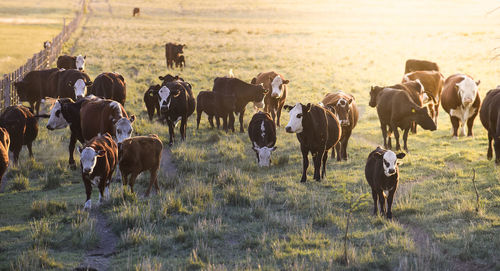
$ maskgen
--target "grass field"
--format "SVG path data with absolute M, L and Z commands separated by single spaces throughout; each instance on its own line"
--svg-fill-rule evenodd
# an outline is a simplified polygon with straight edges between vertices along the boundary
M 350 196 L 357 197 L 371 191 L 363 175 L 367 154 L 383 142 L 375 109 L 368 107 L 370 85 L 393 85 L 402 79 L 405 59 L 418 58 L 436 61 L 445 77 L 461 71 L 481 80 L 480 95 L 498 85 L 497 60 L 490 61 L 498 45 L 500 14 L 484 15 L 499 4 L 494 1 L 415 1 L 277 1 L 206 1 L 192 0 L 163 2 L 150 0 L 141 2 L 141 17 L 132 18 L 131 13 L 136 1 L 92 1 L 88 20 L 66 46 L 87 55 L 86 69 L 92 78 L 105 71 L 115 71 L 123 74 L 127 82 L 126 111 L 139 117 L 133 126 L 136 134 L 156 133 L 167 143 L 168 133 L 165 125 L 148 121 L 142 97 L 149 84 L 158 83 L 158 76 L 167 74 L 163 45 L 168 41 L 185 43 L 186 69 L 176 72 L 193 85 L 194 92 L 211 89 L 214 77 L 226 75 L 231 68 L 237 77 L 247 81 L 262 71 L 275 70 L 290 80 L 287 103 L 318 103 L 326 93 L 341 89 L 355 96 L 361 115 L 348 147 L 349 161 L 340 163 L 329 159 L 326 179 L 319 183 L 312 181 L 312 165 L 305 184 L 300 183 L 302 160 L 296 136 L 278 128 L 277 148 L 271 168 L 258 168 L 247 133 L 226 133 L 210 129 L 205 117 L 198 131 L 193 115 L 188 121 L 187 142 L 176 142 L 171 149 L 177 172 L 173 177 L 160 176 L 161 192 L 148 198 L 143 197 L 149 176 L 141 176 L 136 185 L 137 197 L 121 191 L 121 184 L 113 183 L 111 199 L 97 208 L 109 219 L 110 226 L 120 239 L 117 249 L 110 259 L 110 270 L 259 270 L 495 270 L 500 269 L 500 187 L 498 167 L 486 159 L 486 134 L 478 118 L 474 126 L 475 138 L 451 139 L 449 118 L 441 107 L 437 132 L 419 130 L 418 135 L 410 135 L 408 142 L 410 153 L 402 160 L 400 186 L 397 192 L 392 221 L 372 216 L 372 197 L 364 198 L 360 208 L 353 212 L 348 244 L 349 265 L 343 263 L 343 241 Z M 36 160 L 30 160 L 23 149 L 19 168 L 10 167 L 5 193 L 0 193 L 0 270 L 48 268 L 68 270 L 80 265 L 87 250 L 97 247 L 96 221 L 82 210 L 85 195 L 79 172 L 67 169 L 69 130 L 48 132 L 42 119 L 39 136 L 34 147 Z M 480 201 L 478 213 L 472 179 L 474 168 Z M 244 121 L 247 126 L 253 110 L 249 105 Z M 282 124 L 289 122 L 286 112 L 282 117 Z M 92 199 L 97 202 L 98 194 L 94 188 Z

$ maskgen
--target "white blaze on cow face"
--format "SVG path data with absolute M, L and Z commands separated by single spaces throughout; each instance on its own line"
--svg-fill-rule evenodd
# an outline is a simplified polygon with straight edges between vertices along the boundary
M 160 107 L 168 110 L 170 105 L 170 101 L 169 97 L 171 93 L 170 89 L 165 86 L 162 86 L 158 92 L 160 101 L 159 100 L 160 106 Z
M 49 121 L 48 119 L 47 129 L 51 130 L 60 129 L 67 127 L 69 123 L 66 120 L 63 116 L 62 112 L 61 111 L 61 105 L 59 101 L 57 101 L 51 111 Z
M 76 68 L 79 70 L 84 70 L 85 62 L 85 60 L 86 56 L 78 55 L 76 58 L 75 65 L 76 63 Z
M 277 98 L 281 97 L 282 91 L 282 87 L 283 81 L 279 75 L 277 75 L 272 81 L 271 86 L 272 88 L 271 97 L 276 98 Z
M 464 80 L 463 80 L 459 83 L 456 84 L 458 91 L 459 97 L 460 95 L 462 105 L 467 107 L 473 103 L 477 95 L 478 91 L 478 87 L 474 81 L 469 77 L 467 76 L 463 76 Z
M 289 112 L 290 118 L 289 122 L 285 128 L 286 132 L 291 133 L 301 133 L 303 130 L 302 121 L 303 117 L 302 106 L 299 102 Z
M 395 153 L 389 150 L 385 152 L 383 156 L 383 164 L 384 174 L 388 177 L 394 175 L 396 172 L 397 161 L 397 157 Z
M 259 166 L 262 167 L 266 166 L 270 166 L 271 161 L 270 159 L 272 151 L 273 151 L 277 148 L 275 147 L 268 147 L 266 146 L 262 147 L 258 147 L 258 146 L 254 141 L 253 143 L 254 147 L 253 148 L 257 155 L 257 161 Z
M 92 173 L 97 162 L 97 158 L 102 156 L 106 153 L 104 152 L 106 151 L 100 150 L 96 152 L 93 148 L 89 147 L 85 147 L 81 152 L 80 159 L 82 170 L 84 174 L 92 174 Z
M 124 118 L 119 119 L 115 124 L 115 133 L 117 141 L 117 143 L 121 143 L 124 140 L 131 137 L 132 131 L 133 131 L 132 124 L 135 119 L 135 116 L 131 116 L 130 119 Z
M 74 86 L 75 96 L 77 98 L 79 98 L 84 96 L 86 92 L 86 85 L 83 79 L 79 79 L 75 82 Z

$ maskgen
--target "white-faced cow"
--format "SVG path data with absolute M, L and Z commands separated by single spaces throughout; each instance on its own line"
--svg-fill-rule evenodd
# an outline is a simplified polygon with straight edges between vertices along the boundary
M 481 103 L 478 88 L 480 81 L 475 82 L 472 77 L 464 74 L 455 74 L 450 76 L 445 80 L 443 90 L 441 97 L 442 108 L 449 114 L 453 128 L 452 133 L 453 137 L 458 138 L 458 130 L 461 125 L 460 135 L 465 135 L 465 124 L 468 128 L 467 136 L 473 136 L 472 127 L 479 110 Z
M 282 108 L 285 102 L 287 94 L 287 86 L 290 81 L 285 79 L 282 75 L 277 73 L 273 71 L 269 71 L 271 72 L 260 73 L 254 78 L 252 80 L 251 84 L 263 84 L 264 88 L 268 91 L 264 99 L 264 112 L 270 113 L 277 126 L 280 126 L 280 119 Z
M 404 153 L 395 154 L 394 152 L 377 147 L 376 149 L 369 154 L 365 168 L 365 176 L 372 190 L 372 195 L 374 203 L 374 209 L 373 214 L 378 215 L 378 208 L 380 205 L 380 213 L 387 216 L 388 220 L 392 218 L 392 202 L 398 185 L 399 177 L 399 168 L 397 159 L 401 159 L 405 157 Z M 387 211 L 385 206 L 387 201 Z
M 498 164 L 500 163 L 500 86 L 496 86 L 498 87 L 489 91 L 486 95 L 480 110 L 480 119 L 484 127 L 488 133 L 488 147 L 487 156 L 488 160 L 491 160 L 493 156 L 492 142 L 494 142 L 495 158 L 495 163 Z
M 80 148 L 79 146 L 80 158 L 81 172 L 86 192 L 86 201 L 84 207 L 86 209 L 91 209 L 91 199 L 92 185 L 97 185 L 99 189 L 99 201 L 101 202 L 103 197 L 105 198 L 109 198 L 109 185 L 111 182 L 111 178 L 118 161 L 118 150 L 117 145 L 108 133 L 94 137 Z
M 252 118 L 249 124 L 248 128 L 248 132 L 250 139 L 252 143 L 252 148 L 255 152 L 257 157 L 257 162 L 259 166 L 270 166 L 271 162 L 271 154 L 276 148 L 275 144 L 276 142 L 276 127 L 269 114 L 264 112 L 257 112 Z
M 85 62 L 86 56 L 84 56 L 80 55 L 76 56 L 63 55 L 58 57 L 57 62 L 57 68 L 72 69 L 76 69 L 80 71 L 84 71 L 85 67 Z
M 87 92 L 87 86 L 93 85 L 89 76 L 85 73 L 75 69 L 65 70 L 61 69 L 61 70 L 51 74 L 49 80 L 50 87 L 55 91 L 49 95 L 45 95 L 48 97 L 57 98 L 70 98 L 74 100 L 85 96 Z
M 328 151 L 334 147 L 339 142 L 341 134 L 340 122 L 335 115 L 321 106 L 309 104 L 305 105 L 298 103 L 294 106 L 285 105 L 283 109 L 289 110 L 290 120 L 285 129 L 287 133 L 295 133 L 299 141 L 303 159 L 303 169 L 301 182 L 306 182 L 306 174 L 309 163 L 308 157 L 308 153 L 311 152 L 313 158 L 314 168 L 314 180 L 319 181 L 326 176 L 326 164 L 328 156 Z M 322 171 L 320 176 L 321 165 Z

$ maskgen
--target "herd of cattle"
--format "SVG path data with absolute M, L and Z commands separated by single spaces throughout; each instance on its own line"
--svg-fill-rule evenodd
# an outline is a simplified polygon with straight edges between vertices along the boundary
M 115 169 L 118 178 L 122 178 L 124 186 L 129 184 L 132 191 L 136 177 L 143 171 L 150 171 L 150 184 L 145 194 L 149 194 L 152 186 L 158 189 L 157 177 L 163 146 L 157 135 L 131 137 L 135 115 L 128 115 L 124 107 L 126 99 L 126 82 L 121 74 L 110 72 L 101 73 L 92 81 L 85 71 L 85 56 L 59 56 L 56 68 L 29 72 L 23 79 L 15 84 L 20 101 L 29 102 L 31 109 L 20 104 L 6 108 L 0 116 L 0 178 L 5 173 L 9 162 L 8 149 L 17 165 L 22 146 L 26 145 L 32 157 L 32 144 L 38 133 L 38 118 L 48 118 L 47 129 L 52 130 L 70 127 L 69 166 L 76 168 L 73 152 L 77 141 L 81 142 L 80 153 L 81 172 L 87 196 L 84 208 L 90 208 L 92 185 L 98 185 L 100 198 L 109 196 L 108 187 Z M 348 159 L 347 148 L 349 138 L 359 119 L 358 110 L 354 96 L 341 91 L 327 94 L 320 103 L 285 105 L 288 81 L 283 75 L 271 71 L 260 73 L 248 83 L 235 77 L 231 71 L 229 76 L 215 78 L 212 91 L 200 91 L 195 99 L 191 84 L 178 76 L 158 76 L 162 83 L 151 86 L 144 94 L 144 101 L 150 121 L 157 113 L 159 121 L 167 123 L 169 130 L 169 146 L 175 142 L 174 129 L 180 120 L 181 139 L 185 141 L 188 118 L 197 110 L 197 130 L 204 111 L 207 115 L 210 126 L 214 129 L 214 116 L 219 129 L 221 117 L 225 132 L 235 131 L 235 114 L 239 116 L 240 132 L 244 132 L 243 117 L 248 103 L 253 102 L 254 106 L 263 109 L 253 115 L 248 127 L 248 134 L 259 166 L 271 166 L 271 154 L 276 148 L 276 127 L 280 125 L 281 110 L 289 111 L 290 119 L 284 130 L 288 133 L 296 133 L 303 159 L 303 168 L 301 182 L 305 182 L 307 169 L 309 165 L 308 154 L 312 154 L 314 169 L 314 180 L 319 181 L 325 177 L 328 152 L 332 148 L 332 157 L 339 161 Z M 396 138 L 396 150 L 401 150 L 398 127 L 403 131 L 404 150 L 408 151 L 407 140 L 410 129 L 416 134 L 418 125 L 427 130 L 436 130 L 439 105 L 450 115 L 454 137 L 465 134 L 465 124 L 468 128 L 467 136 L 472 136 L 473 122 L 478 113 L 484 126 L 488 131 L 488 159 L 492 159 L 492 140 L 495 141 L 496 162 L 500 163 L 500 109 L 500 88 L 487 92 L 482 108 L 478 90 L 479 83 L 466 74 L 455 74 L 445 80 L 436 63 L 422 60 L 407 60 L 402 83 L 383 87 L 375 86 L 371 88 L 369 106 L 376 107 L 380 122 L 385 150 L 379 147 L 369 154 L 365 169 L 366 178 L 371 187 L 374 204 L 374 213 L 380 212 L 392 218 L 391 207 L 399 176 L 397 160 L 405 157 L 404 153 L 395 154 L 391 149 L 391 134 Z M 167 68 L 184 67 L 183 45 L 166 43 Z M 42 102 L 51 105 L 50 114 L 39 114 Z

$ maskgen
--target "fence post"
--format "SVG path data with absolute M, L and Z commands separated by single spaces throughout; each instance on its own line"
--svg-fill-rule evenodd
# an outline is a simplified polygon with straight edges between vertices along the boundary
M 10 106 L 10 86 L 11 84 L 10 79 L 8 75 L 4 75 L 5 88 L 4 91 L 4 108 Z
M 66 25 L 65 21 L 66 23 L 66 18 L 63 18 L 63 27 L 62 31 L 63 35 L 62 34 L 63 38 L 66 34 L 65 31 L 66 33 Z

